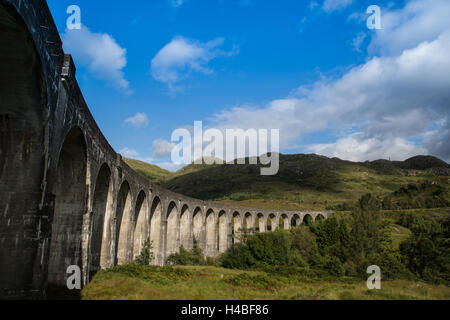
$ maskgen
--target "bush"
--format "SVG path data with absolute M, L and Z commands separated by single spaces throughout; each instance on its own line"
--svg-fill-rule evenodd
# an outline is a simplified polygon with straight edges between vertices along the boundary
M 253 258 L 250 253 L 247 246 L 243 244 L 239 243 L 235 244 L 223 254 L 220 258 L 220 263 L 223 267 L 233 269 L 239 269 L 244 270 L 250 267 L 255 265 Z
M 148 266 L 151 262 L 153 260 L 153 256 L 152 247 L 153 249 L 152 242 L 148 238 L 144 243 L 139 256 L 137 256 L 134 262 L 135 264 L 143 266 Z
M 345 275 L 345 269 L 342 263 L 337 256 L 325 256 L 323 260 L 322 269 L 330 275 L 338 277 L 341 277 Z
M 291 230 L 292 245 L 292 249 L 296 251 L 306 262 L 310 264 L 317 259 L 319 255 L 319 251 L 316 236 L 310 229 L 309 227 L 301 226 Z
M 220 261 L 221 265 L 227 268 L 247 269 L 252 268 L 256 268 L 268 266 L 295 266 L 304 267 L 308 265 L 302 255 L 297 251 L 292 248 L 292 239 L 289 232 L 284 230 L 278 230 L 273 232 L 259 233 L 253 236 L 249 237 L 246 243 L 239 243 L 234 245 L 225 253 L 221 257 Z
M 167 258 L 167 263 L 170 265 L 205 265 L 206 263 L 203 253 L 202 249 L 198 245 L 198 243 L 195 239 L 194 242 L 193 249 L 190 251 L 186 250 L 182 245 L 180 248 L 180 252 L 172 254 Z
M 360 199 L 358 208 L 354 209 L 348 219 L 334 217 L 313 223 L 309 226 L 300 226 L 289 231 L 281 230 L 253 235 L 248 237 L 246 242 L 235 244 L 220 257 L 220 263 L 223 267 L 238 269 L 261 269 L 267 272 L 283 272 L 291 275 L 312 274 L 325 277 L 329 276 L 338 277 L 347 276 L 367 279 L 367 266 L 376 265 L 381 268 L 383 278 L 388 279 L 404 278 L 413 279 L 416 275 L 429 282 L 450 283 L 450 217 L 441 223 L 433 219 L 428 219 L 410 214 L 403 214 L 398 218 L 397 223 L 408 228 L 412 231 L 411 237 L 400 244 L 400 250 L 393 248 L 390 224 L 378 210 L 383 205 L 369 194 Z
M 406 264 L 412 272 L 428 281 L 436 283 L 450 283 L 450 250 L 448 249 L 450 246 L 449 232 L 450 218 L 448 218 L 441 224 L 432 219 L 427 219 L 420 217 L 414 219 L 411 226 L 412 235 L 400 245 L 400 251 L 406 260 Z

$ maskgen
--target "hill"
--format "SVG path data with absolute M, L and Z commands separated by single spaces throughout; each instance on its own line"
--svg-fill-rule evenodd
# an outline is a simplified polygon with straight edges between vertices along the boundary
M 133 169 L 149 180 L 158 184 L 160 184 L 169 177 L 173 175 L 173 173 L 159 167 L 155 165 L 149 164 L 145 162 L 133 159 L 123 158 L 124 162 L 126 163 Z
M 428 195 L 440 197 L 440 200 L 432 200 L 442 205 L 450 201 L 449 190 L 450 167 L 446 162 L 431 156 L 418 156 L 402 161 L 381 160 L 361 162 L 354 162 L 310 154 L 286 155 L 280 154 L 280 170 L 276 176 L 260 176 L 260 165 L 220 165 L 191 164 L 172 174 L 164 170 L 157 176 L 158 180 L 150 178 L 157 172 L 157 167 L 140 162 L 135 163 L 130 161 L 130 166 L 151 180 L 170 190 L 204 200 L 211 200 L 223 203 L 254 207 L 281 209 L 342 209 L 356 202 L 363 194 L 370 193 L 379 198 L 389 197 L 393 203 L 405 203 L 405 194 L 393 193 L 409 186 L 418 186 L 415 195 L 421 194 L 421 203 L 426 203 Z M 435 187 L 422 187 L 426 182 Z M 438 196 L 432 192 L 439 192 Z

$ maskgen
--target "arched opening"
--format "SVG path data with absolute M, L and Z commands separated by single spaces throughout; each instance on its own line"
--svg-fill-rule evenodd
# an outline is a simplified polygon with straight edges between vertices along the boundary
M 217 246 L 216 243 L 217 235 L 216 237 L 217 232 L 216 225 L 216 217 L 214 211 L 211 209 L 209 209 L 206 214 L 206 250 L 205 255 L 211 257 L 216 256 L 217 250 L 216 251 Z
M 286 214 L 282 214 L 279 223 L 280 230 L 281 229 L 287 230 L 290 229 L 290 223 L 287 215 Z
M 308 225 L 306 226 L 311 226 L 314 221 L 311 215 L 310 214 L 306 214 L 303 218 L 303 224 Z
M 250 230 L 252 230 L 254 227 L 252 215 L 251 213 L 247 212 L 245 215 L 245 222 L 244 220 L 245 225 L 245 229 Z
M 325 218 L 322 214 L 318 214 L 315 219 L 315 221 L 320 221 L 325 220 Z
M 161 202 L 159 198 L 155 197 L 152 203 L 151 211 L 150 226 L 150 238 L 152 243 L 153 253 L 153 264 L 162 265 L 164 261 L 163 256 L 162 246 L 161 231 L 161 227 L 162 213 Z
M 125 264 L 131 262 L 132 258 L 132 226 L 134 225 L 133 218 L 133 208 L 129 183 L 126 181 L 121 184 L 117 200 L 116 215 L 116 245 L 115 264 Z
M 293 228 L 301 225 L 301 220 L 299 215 L 298 214 L 294 214 L 292 217 L 291 222 L 291 227 Z
M 233 213 L 232 230 L 233 240 L 233 244 L 238 243 L 241 241 L 241 234 L 242 224 L 241 217 L 240 213 L 236 211 L 236 212 Z
M 193 235 L 194 239 L 192 240 L 196 241 L 199 246 L 203 248 L 202 243 L 203 223 L 203 219 L 201 210 L 198 206 L 194 211 L 193 220 Z
M 219 212 L 218 221 L 218 230 L 219 228 L 218 237 L 218 249 L 219 253 L 222 253 L 226 251 L 228 247 L 228 223 L 226 214 L 227 213 L 223 210 Z
M 191 231 L 192 217 L 188 206 L 184 205 L 181 211 L 180 224 L 180 240 L 181 244 L 185 249 L 190 250 L 192 249 L 192 241 L 193 243 Z
M 170 255 L 179 251 L 179 222 L 178 209 L 175 202 L 170 202 L 167 211 L 167 233 L 166 237 L 167 241 L 166 248 L 166 258 Z
M 258 227 L 258 231 L 261 232 L 266 232 L 266 225 L 265 221 L 264 216 L 262 213 L 258 213 L 257 218 L 258 222 L 257 220 L 256 226 Z
M 275 231 L 278 227 L 278 222 L 276 218 L 275 213 L 274 215 L 273 213 L 268 216 L 267 225 L 267 230 L 270 231 Z
M 144 191 L 141 191 L 138 196 L 136 203 L 135 210 L 135 218 L 136 224 L 134 228 L 134 234 L 133 257 L 134 261 L 138 255 L 139 256 L 145 242 L 149 237 L 148 217 L 148 206 L 147 197 Z
M 47 250 L 49 244 L 46 240 L 40 249 L 36 238 L 39 232 L 38 227 L 47 228 L 40 223 L 38 210 L 42 197 L 41 185 L 43 181 L 45 166 L 44 152 L 46 148 L 44 140 L 47 109 L 47 91 L 42 73 L 42 67 L 32 38 L 27 28 L 16 12 L 2 3 L 0 7 L 0 195 L 0 233 L 1 237 L 0 254 L 0 288 L 7 288 L 14 292 L 24 292 L 41 289 L 44 277 L 35 273 L 35 260 L 40 261 L 43 253 Z M 42 261 L 45 265 L 48 261 Z
M 95 273 L 102 268 L 102 263 L 105 258 L 104 256 L 102 260 L 102 250 L 106 213 L 111 204 L 110 189 L 111 171 L 107 164 L 103 164 L 100 169 L 96 178 L 92 211 L 92 225 L 90 247 L 89 281 Z
M 86 185 L 87 159 L 85 142 L 83 134 L 79 127 L 74 127 L 67 135 L 60 153 L 57 170 L 57 175 L 54 187 L 55 199 L 55 207 L 52 226 L 52 237 L 50 249 L 50 256 L 48 272 L 48 280 L 50 284 L 66 286 L 67 268 L 72 265 L 78 265 L 81 270 L 83 266 L 82 259 L 82 232 L 83 216 L 86 211 Z

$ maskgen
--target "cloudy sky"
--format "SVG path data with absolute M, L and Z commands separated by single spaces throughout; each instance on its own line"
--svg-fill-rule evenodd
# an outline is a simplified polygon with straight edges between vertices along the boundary
M 77 77 L 88 104 L 101 129 L 114 148 L 123 155 L 147 161 L 172 170 L 178 167 L 170 163 L 171 133 L 178 127 L 193 127 L 194 121 L 203 121 L 205 127 L 255 129 L 280 129 L 281 153 L 314 153 L 356 161 L 383 159 L 403 160 L 416 154 L 432 154 L 450 162 L 450 0 L 400 0 L 390 1 L 358 0 L 283 0 L 273 1 L 251 0 L 178 0 L 130 1 L 48 0 L 67 52 L 73 55 L 77 68 Z M 67 6 L 77 4 L 81 9 L 82 30 L 66 30 Z M 366 8 L 374 4 L 381 6 L 381 30 L 368 30 Z

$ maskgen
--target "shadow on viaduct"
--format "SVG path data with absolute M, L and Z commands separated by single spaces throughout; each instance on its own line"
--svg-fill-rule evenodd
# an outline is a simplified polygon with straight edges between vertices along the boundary
M 78 265 L 82 271 L 84 285 L 88 282 L 91 275 L 100 269 L 131 262 L 140 251 L 143 241 L 148 238 L 152 239 L 155 257 L 153 264 L 163 265 L 169 254 L 177 251 L 181 245 L 188 249 L 192 248 L 195 237 L 207 256 L 217 256 L 239 239 L 231 236 L 242 227 L 256 228 L 261 232 L 280 227 L 288 229 L 301 223 L 308 215 L 314 220 L 321 214 L 325 219 L 330 212 L 297 212 L 224 206 L 191 198 L 168 191 L 150 182 L 132 170 L 112 148 L 98 127 L 88 108 L 75 78 L 75 68 L 71 56 L 63 52 L 61 40 L 45 1 L 0 0 L 0 298 L 45 298 L 47 284 L 66 285 L 66 270 L 69 265 Z

